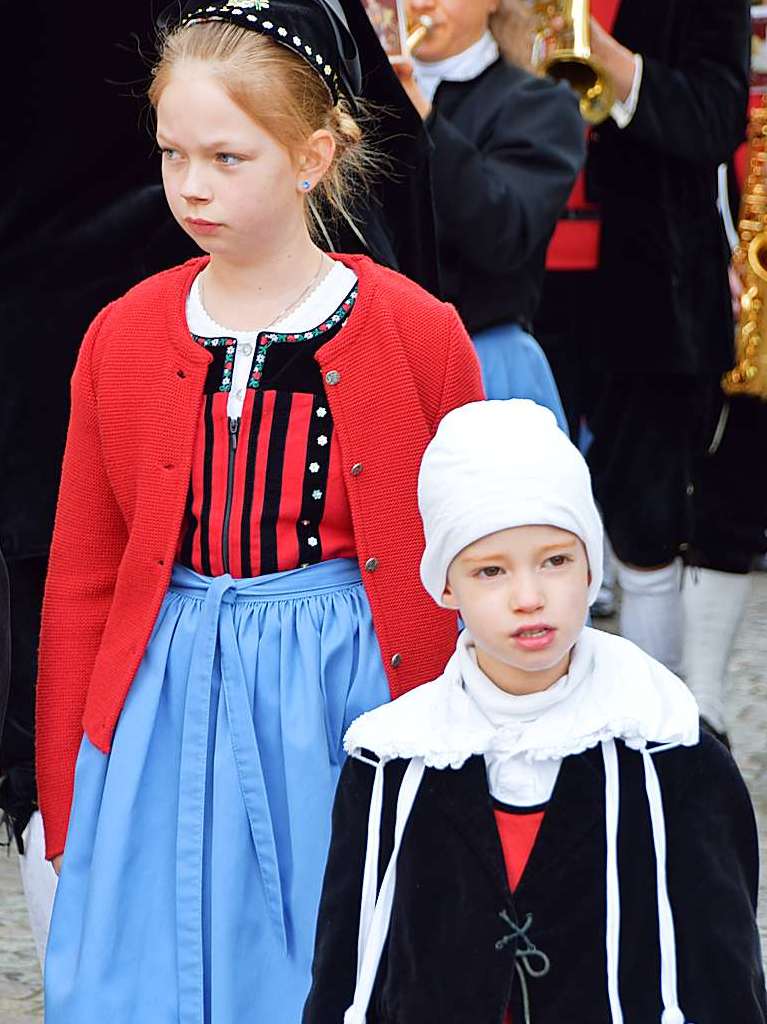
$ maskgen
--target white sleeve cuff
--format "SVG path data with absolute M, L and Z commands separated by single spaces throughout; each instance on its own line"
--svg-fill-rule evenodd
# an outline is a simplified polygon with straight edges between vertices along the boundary
M 637 53 L 634 57 L 635 69 L 631 89 L 625 101 L 615 101 L 610 111 L 610 115 L 620 130 L 626 128 L 634 117 L 639 98 L 643 72 L 643 57 Z

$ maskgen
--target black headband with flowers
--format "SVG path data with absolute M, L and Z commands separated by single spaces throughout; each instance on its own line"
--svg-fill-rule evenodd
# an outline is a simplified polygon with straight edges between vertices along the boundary
M 344 91 L 351 99 L 360 92 L 361 76 L 356 44 L 349 30 L 340 3 L 336 0 L 206 0 L 193 0 L 185 5 L 179 23 L 181 27 L 203 22 L 224 21 L 267 36 L 296 53 L 318 74 L 328 89 L 335 105 Z

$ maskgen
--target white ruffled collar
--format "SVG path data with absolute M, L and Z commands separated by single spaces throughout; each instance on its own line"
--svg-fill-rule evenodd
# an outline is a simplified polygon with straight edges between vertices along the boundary
M 499 59 L 500 51 L 497 42 L 489 29 L 478 41 L 464 51 L 440 61 L 426 62 L 413 57 L 414 75 L 418 84 L 431 103 L 441 81 L 461 82 L 474 80 Z
M 506 759 L 519 756 L 527 762 L 555 760 L 584 751 L 608 739 L 620 739 L 636 750 L 650 743 L 693 746 L 699 741 L 698 708 L 692 695 L 682 681 L 628 640 L 586 627 L 578 640 L 568 673 L 545 693 L 516 697 L 502 693 L 482 674 L 470 652 L 472 641 L 467 630 L 459 636 L 456 650 L 442 676 L 355 720 L 345 736 L 346 752 L 358 756 L 366 749 L 382 759 L 422 757 L 427 767 L 458 769 L 474 755 Z M 487 685 L 495 691 L 491 708 Z

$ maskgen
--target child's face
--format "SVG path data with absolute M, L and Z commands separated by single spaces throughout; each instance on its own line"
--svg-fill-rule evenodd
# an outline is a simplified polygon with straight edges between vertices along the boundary
M 444 599 L 447 605 L 458 610 L 475 641 L 479 665 L 498 687 L 516 695 L 545 690 L 567 672 L 571 650 L 585 623 L 588 607 L 589 568 L 585 549 L 579 538 L 567 531 L 549 526 L 522 526 L 504 530 L 483 538 L 464 549 L 450 565 Z
M 193 63 L 176 68 L 157 105 L 157 139 L 162 152 L 163 182 L 168 203 L 176 220 L 203 250 L 239 264 L 252 262 L 254 257 L 304 228 L 303 202 L 296 187 L 300 173 L 289 152 L 236 105 L 202 63 Z

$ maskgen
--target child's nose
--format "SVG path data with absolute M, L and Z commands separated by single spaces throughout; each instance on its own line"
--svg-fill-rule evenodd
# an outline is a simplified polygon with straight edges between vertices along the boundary
M 517 613 L 527 613 L 538 610 L 543 606 L 543 596 L 540 588 L 533 577 L 517 579 L 510 595 L 512 608 Z
M 211 194 L 210 189 L 206 183 L 200 170 L 190 166 L 182 182 L 180 193 L 185 200 L 192 203 L 210 202 Z

